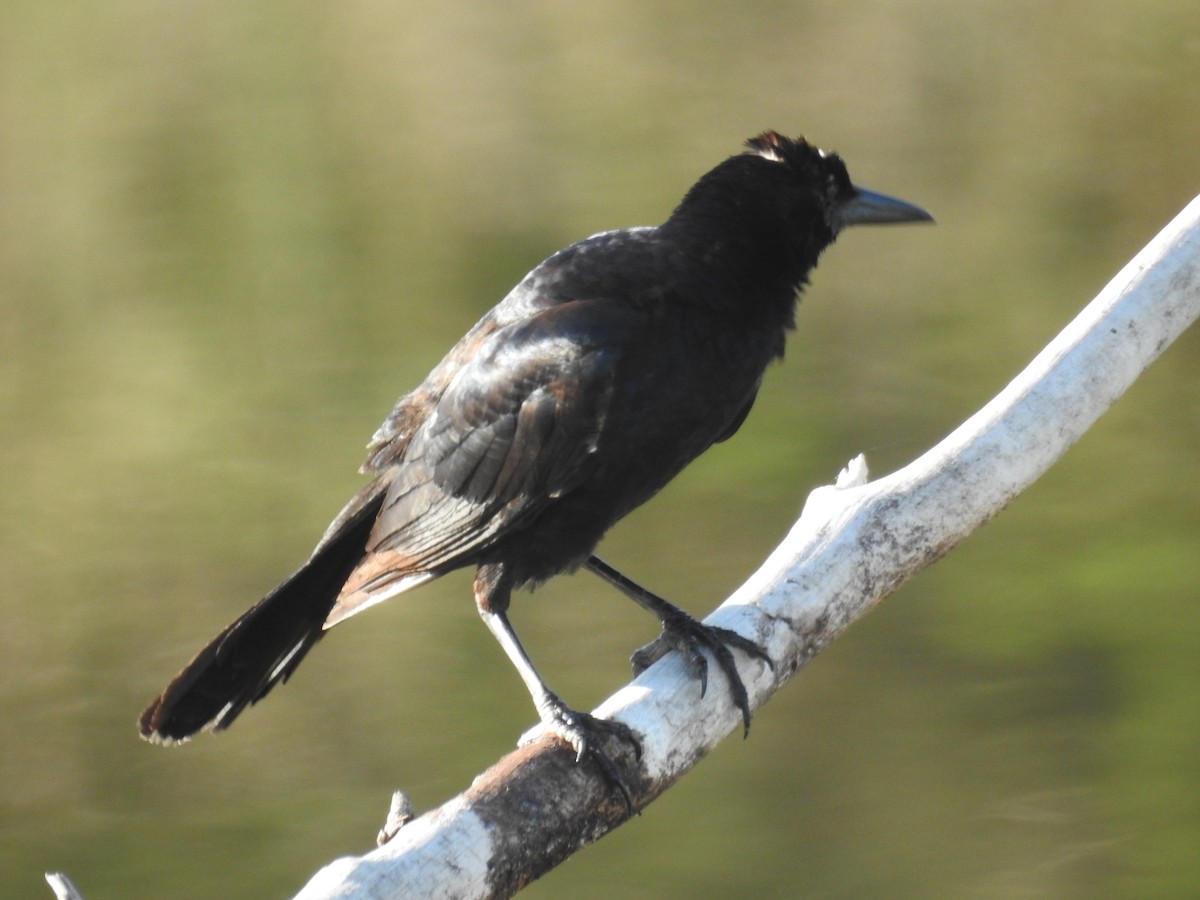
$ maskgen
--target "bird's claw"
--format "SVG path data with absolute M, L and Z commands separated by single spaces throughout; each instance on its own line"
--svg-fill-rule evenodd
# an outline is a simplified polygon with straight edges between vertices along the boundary
M 621 794 L 631 816 L 635 811 L 631 793 L 625 779 L 612 759 L 601 747 L 604 736 L 610 735 L 633 748 L 636 758 L 640 760 L 642 755 L 641 743 L 633 729 L 619 721 L 603 719 L 571 709 L 556 696 L 551 694 L 537 704 L 542 726 L 539 732 L 555 734 L 575 751 L 577 764 L 589 757 L 597 764 L 609 784 Z M 532 741 L 537 735 L 531 731 L 522 738 L 522 744 Z
M 680 652 L 693 675 L 699 680 L 702 698 L 707 692 L 708 662 L 704 650 L 711 652 L 728 680 L 734 701 L 743 716 L 744 735 L 748 735 L 751 717 L 748 694 L 736 666 L 730 647 L 740 650 L 750 656 L 760 659 L 773 669 L 772 661 L 766 652 L 754 642 L 732 630 L 702 623 L 680 610 L 678 615 L 663 620 L 663 629 L 659 636 L 633 653 L 631 662 L 635 676 L 640 674 L 671 651 L 676 650 Z

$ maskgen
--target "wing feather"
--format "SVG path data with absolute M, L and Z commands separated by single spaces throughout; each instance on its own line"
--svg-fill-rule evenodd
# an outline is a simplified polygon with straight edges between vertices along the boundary
M 496 330 L 479 351 L 449 379 L 435 407 L 410 436 L 368 542 L 366 557 L 348 580 L 330 619 L 340 621 L 361 607 L 377 602 L 414 573 L 446 571 L 461 564 L 583 482 L 588 476 L 611 399 L 622 335 L 637 324 L 637 314 L 599 301 L 573 301 L 547 309 L 530 318 Z

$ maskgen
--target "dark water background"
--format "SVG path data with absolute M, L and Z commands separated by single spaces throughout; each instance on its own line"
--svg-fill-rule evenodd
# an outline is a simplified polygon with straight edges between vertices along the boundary
M 324 861 L 369 848 L 393 788 L 404 787 L 421 810 L 444 801 L 508 748 L 534 717 L 525 690 L 473 612 L 467 574 L 449 577 L 332 634 L 287 685 L 226 734 L 167 751 L 137 740 L 135 714 L 201 643 L 295 566 L 355 487 L 362 445 L 394 401 L 526 270 L 558 246 L 600 229 L 661 221 L 694 178 L 767 126 L 840 150 L 858 181 L 927 205 L 938 227 L 852 231 L 825 258 L 799 312 L 799 328 L 746 427 L 611 533 L 603 554 L 634 577 L 703 614 L 758 565 L 794 519 L 807 493 L 862 450 L 878 475 L 907 463 L 994 395 L 1200 187 L 1200 9 L 1192 2 L 876 2 L 348 3 L 9 2 L 0 21 L 0 896 L 50 897 L 39 873 L 64 868 L 91 899 L 289 896 Z M 749 742 L 731 740 L 644 815 L 530 888 L 527 897 L 1111 898 L 1200 896 L 1200 552 L 1200 333 L 1180 340 L 1055 468 L 1002 515 L 851 630 L 760 713 Z M 649 617 L 583 574 L 517 599 L 516 621 L 548 679 L 576 706 L 591 706 L 627 679 L 626 655 L 655 632 Z

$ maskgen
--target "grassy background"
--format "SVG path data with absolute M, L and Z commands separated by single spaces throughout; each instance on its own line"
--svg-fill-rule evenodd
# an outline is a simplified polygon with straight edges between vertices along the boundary
M 510 746 L 534 715 L 517 677 L 474 616 L 466 572 L 441 580 L 327 639 L 291 682 L 227 733 L 166 752 L 136 739 L 136 712 L 204 641 L 298 563 L 359 479 L 360 448 L 395 400 L 526 270 L 560 245 L 601 229 L 661 221 L 695 178 L 764 127 L 804 135 L 843 154 L 858 182 L 926 205 L 938 227 L 850 231 L 825 258 L 800 309 L 798 330 L 746 427 L 611 533 L 603 554 L 629 574 L 700 613 L 751 572 L 793 521 L 807 492 L 863 450 L 878 475 L 908 462 L 993 396 L 1200 187 L 1200 13 L 1190 1 L 1003 3 L 873 0 L 854 6 L 793 2 L 434 3 L 12 2 L 0 14 L 0 868 L 5 897 L 49 897 L 40 872 L 65 869 L 90 898 L 289 896 L 327 859 L 369 848 L 393 787 L 405 788 L 421 810 L 443 801 Z M 730 741 L 644 815 L 529 889 L 528 897 L 1193 897 L 1200 893 L 1200 723 L 1196 701 L 1200 511 L 1200 335 L 1179 341 L 1053 471 L 993 522 L 848 633 L 759 715 L 750 742 Z M 582 708 L 624 683 L 627 653 L 654 634 L 653 621 L 584 574 L 517 599 L 515 619 L 549 681 Z

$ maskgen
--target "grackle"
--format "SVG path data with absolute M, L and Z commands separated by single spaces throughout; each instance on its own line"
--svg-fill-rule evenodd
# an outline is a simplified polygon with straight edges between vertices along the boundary
M 639 586 L 592 554 L 610 526 L 654 495 L 699 454 L 736 433 L 754 403 L 766 366 L 783 353 L 799 293 L 822 252 L 846 225 L 931 220 L 914 205 L 854 186 L 840 157 L 768 130 L 699 179 L 663 225 L 606 231 L 564 248 L 537 266 L 451 350 L 420 386 L 402 398 L 373 437 L 363 470 L 376 476 L 335 518 L 307 562 L 206 646 L 142 713 L 140 734 L 159 743 L 180 742 L 204 728 L 222 729 L 291 674 L 326 630 L 369 607 L 461 567 L 475 566 L 474 595 L 479 613 L 521 675 L 548 730 L 565 739 L 580 760 L 589 755 L 625 794 L 624 783 L 596 739 L 603 730 L 637 742 L 629 728 L 572 710 L 545 686 L 507 618 L 512 591 L 585 566 L 661 619 L 662 634 L 632 657 L 638 671 L 672 650 L 681 651 L 705 690 L 708 652 L 720 666 L 748 730 L 750 704 L 730 647 L 771 664 L 761 647 L 732 631 L 707 625 Z

